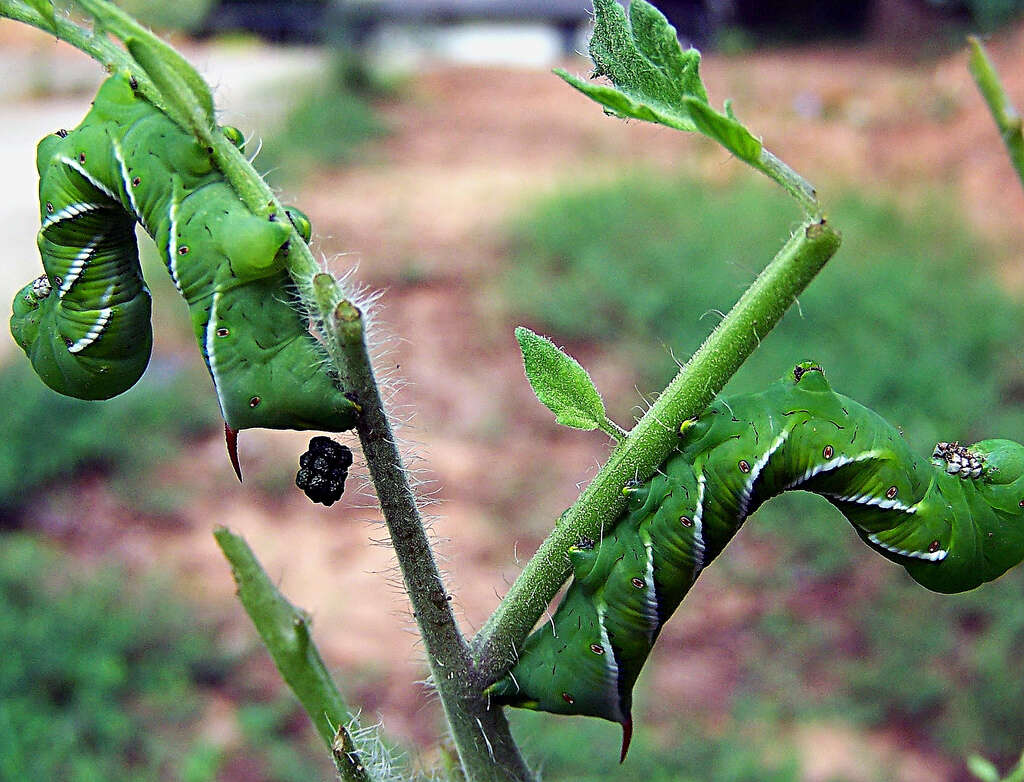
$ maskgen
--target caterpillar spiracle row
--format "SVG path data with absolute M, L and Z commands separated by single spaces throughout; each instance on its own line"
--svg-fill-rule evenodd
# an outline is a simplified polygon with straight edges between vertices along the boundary
M 819 365 L 805 361 L 764 392 L 719 399 L 695 420 L 683 425 L 677 448 L 649 482 L 625 488 L 629 505 L 599 540 L 582 540 L 569 550 L 573 579 L 553 617 L 528 636 L 511 671 L 487 690 L 494 702 L 544 711 L 601 717 L 623 725 L 623 759 L 632 733 L 632 689 L 660 631 L 702 571 L 719 554 L 751 513 L 767 500 L 789 489 L 818 493 L 842 512 L 868 547 L 904 567 L 915 580 L 935 592 L 959 593 L 993 580 L 1024 559 L 1024 446 L 1006 439 L 985 440 L 967 447 L 954 443 L 939 443 L 929 460 L 913 454 L 898 431 L 873 411 L 831 390 Z
M 42 380 L 59 393 L 85 399 L 108 399 L 133 386 L 148 364 L 152 343 L 150 293 L 142 277 L 134 231 L 136 222 L 154 239 L 175 287 L 188 304 L 195 336 L 214 385 L 225 426 L 232 463 L 238 473 L 236 438 L 238 430 L 255 427 L 340 431 L 354 426 L 355 406 L 323 369 L 324 350 L 310 333 L 285 267 L 291 219 L 308 242 L 309 222 L 297 209 L 268 218 L 255 215 L 244 204 L 196 139 L 135 91 L 129 76 L 121 74 L 110 77 L 101 87 L 88 114 L 77 128 L 45 137 L 37 147 L 41 228 L 37 239 L 45 273 L 19 291 L 14 300 L 10 330 Z M 241 133 L 224 127 L 225 135 L 240 146 Z

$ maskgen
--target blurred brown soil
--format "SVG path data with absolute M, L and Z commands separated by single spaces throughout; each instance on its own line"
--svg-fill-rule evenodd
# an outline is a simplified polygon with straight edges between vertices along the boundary
M 382 291 L 379 371 L 402 381 L 393 401 L 417 477 L 422 479 L 454 602 L 468 628 L 478 628 L 552 521 L 594 472 L 608 445 L 603 435 L 558 429 L 523 379 L 512 329 L 517 322 L 515 302 L 504 300 L 498 286 L 506 259 L 502 226 L 531 198 L 570 185 L 596 181 L 633 169 L 687 171 L 714 180 L 754 176 L 716 146 L 662 128 L 615 121 L 549 73 L 529 70 L 435 67 L 410 79 L 404 99 L 383 108 L 393 132 L 350 168 L 321 172 L 290 197 L 310 214 L 323 250 L 341 270 L 357 260 L 359 280 Z M 420 685 L 426 668 L 388 548 L 367 541 L 386 537 L 368 491 L 356 491 L 366 471 L 358 460 L 347 500 L 330 510 L 313 507 L 287 486 L 307 436 L 294 433 L 245 432 L 240 440 L 247 485 L 237 487 L 217 438 L 170 464 L 153 480 L 162 486 L 188 485 L 191 499 L 173 519 L 131 518 L 96 484 L 85 484 L 68 527 L 46 511 L 38 518 L 83 553 L 113 554 L 144 569 L 155 564 L 178 575 L 183 590 L 203 602 L 232 639 L 249 639 L 251 629 L 233 599 L 230 577 L 209 533 L 219 523 L 243 533 L 287 594 L 315 617 L 315 635 L 353 702 L 397 736 L 428 743 L 439 728 L 439 709 Z M 890 59 L 868 49 L 818 49 L 705 58 L 704 71 L 715 103 L 732 96 L 738 115 L 763 135 L 766 146 L 816 183 L 825 201 L 851 183 L 906 203 L 938 186 L 950 189 L 977 227 L 1001 247 L 1004 278 L 1012 286 L 1024 284 L 1024 250 L 1018 242 L 1024 198 L 990 119 L 967 74 L 964 54 L 922 64 Z M 703 588 L 717 599 L 690 603 L 664 633 L 664 649 L 687 644 L 687 670 L 662 653 L 652 676 L 662 704 L 715 704 L 731 691 L 730 650 L 762 607 L 762 597 L 729 586 L 709 572 Z M 617 419 L 626 425 L 641 401 L 627 370 L 593 344 L 572 344 L 570 350 L 590 369 Z M 991 50 L 1019 104 L 1024 102 L 1024 28 L 991 42 Z M 851 750 L 884 762 L 898 742 L 890 737 L 845 742 L 834 767 L 809 769 L 809 780 L 846 772 Z M 943 760 L 903 751 L 897 764 L 901 780 L 950 778 Z M 838 733 L 810 725 L 794 736 L 810 755 Z M 586 63 L 575 60 L 568 69 L 585 73 Z

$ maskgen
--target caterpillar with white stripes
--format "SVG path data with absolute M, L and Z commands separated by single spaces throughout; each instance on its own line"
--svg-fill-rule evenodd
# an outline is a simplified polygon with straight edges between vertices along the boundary
M 175 286 L 188 304 L 195 336 L 215 386 L 234 468 L 238 471 L 236 436 L 239 429 L 256 427 L 340 431 L 354 426 L 356 407 L 323 368 L 324 352 L 309 330 L 285 267 L 292 222 L 303 239 L 309 241 L 309 220 L 296 209 L 260 218 L 246 207 L 195 137 L 138 94 L 129 75 L 114 75 L 102 85 L 88 114 L 77 128 L 44 137 L 37 149 L 41 227 L 37 239 L 45 273 L 17 293 L 10 328 L 42 380 L 57 392 L 85 399 L 106 399 L 126 391 L 139 379 L 149 360 L 152 342 L 150 293 L 142 277 L 134 229 L 137 221 L 154 240 Z M 222 130 L 238 146 L 242 136 L 234 127 Z
M 933 591 L 948 593 L 967 591 L 994 579 L 1024 559 L 1024 446 L 1008 440 L 986 440 L 967 447 L 954 443 L 938 443 L 929 461 L 914 455 L 899 432 L 870 409 L 832 391 L 819 365 L 806 361 L 763 392 L 720 399 L 682 427 L 678 446 L 653 478 L 641 485 L 627 485 L 628 506 L 600 540 L 582 540 L 569 550 L 573 579 L 553 617 L 528 636 L 511 671 L 487 690 L 495 703 L 566 714 L 592 715 L 623 725 L 622 759 L 630 741 L 632 689 L 660 631 L 704 568 L 721 552 L 746 518 L 768 499 L 790 489 L 819 493 L 845 515 L 863 541 L 883 556 L 904 566 L 912 578 Z

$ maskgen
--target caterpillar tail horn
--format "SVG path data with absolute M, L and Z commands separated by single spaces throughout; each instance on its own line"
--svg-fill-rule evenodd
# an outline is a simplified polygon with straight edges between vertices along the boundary
M 226 446 L 233 469 L 240 483 L 242 482 L 242 476 L 238 457 L 237 446 L 237 442 L 238 430 L 232 428 L 225 422 L 224 426 Z
M 633 725 L 631 717 L 621 723 L 622 729 L 622 742 L 620 754 L 620 763 L 621 765 L 624 761 L 628 752 L 631 741 L 633 729 Z

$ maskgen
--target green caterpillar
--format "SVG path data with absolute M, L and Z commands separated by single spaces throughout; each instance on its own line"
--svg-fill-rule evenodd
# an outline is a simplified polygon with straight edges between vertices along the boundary
M 624 759 L 632 732 L 631 705 L 633 686 L 661 629 L 704 568 L 721 552 L 745 519 L 769 498 L 789 489 L 819 493 L 843 513 L 866 544 L 885 557 L 904 566 L 913 578 L 931 590 L 947 593 L 966 591 L 996 578 L 1024 559 L 1024 446 L 1008 440 L 985 440 L 969 447 L 939 442 L 929 462 L 912 454 L 899 432 L 874 412 L 831 390 L 819 365 L 806 361 L 764 392 L 717 400 L 702 416 L 683 425 L 677 449 L 648 483 L 626 487 L 628 507 L 599 541 L 583 540 L 569 551 L 574 578 L 553 617 L 526 639 L 513 670 L 487 690 L 496 703 L 559 713 L 597 716 L 622 724 Z
M 126 391 L 139 379 L 149 361 L 152 339 L 150 294 L 141 275 L 134 229 L 137 221 L 155 241 L 174 284 L 189 306 L 194 333 L 213 381 L 224 422 L 230 457 L 238 474 L 237 431 L 254 427 L 340 431 L 354 426 L 356 408 L 323 369 L 324 351 L 310 333 L 285 267 L 292 222 L 308 242 L 310 221 L 297 209 L 263 219 L 249 211 L 194 137 L 134 91 L 130 76 L 117 74 L 102 84 L 91 109 L 77 128 L 45 137 L 37 149 L 41 227 L 38 238 L 45 274 L 17 292 L 10 329 L 42 380 L 57 392 L 85 399 L 106 399 Z M 242 144 L 241 134 L 233 128 L 222 129 L 237 146 Z

